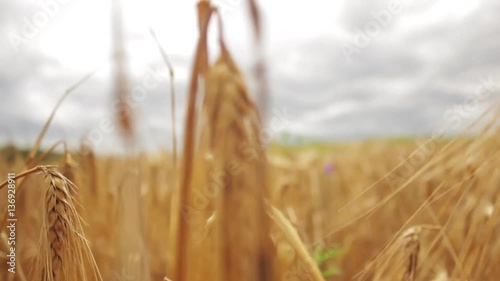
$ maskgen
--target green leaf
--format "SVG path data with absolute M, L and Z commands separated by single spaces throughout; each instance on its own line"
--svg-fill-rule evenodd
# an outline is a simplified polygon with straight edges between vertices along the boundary
M 320 249 L 316 250 L 314 254 L 314 258 L 317 264 L 320 265 L 329 260 L 339 256 L 343 251 L 343 249 L 339 247 L 331 247 L 333 248 L 325 249 Z
M 325 277 L 329 277 L 335 275 L 340 275 L 341 271 L 339 267 L 333 266 L 326 269 L 321 272 L 324 278 Z

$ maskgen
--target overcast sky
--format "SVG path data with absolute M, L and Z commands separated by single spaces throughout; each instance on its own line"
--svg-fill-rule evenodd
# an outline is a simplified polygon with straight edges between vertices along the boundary
M 467 124 L 498 97 L 500 81 L 500 0 L 336 0 L 280 1 L 260 1 L 265 24 L 266 54 L 270 77 L 272 101 L 268 115 L 282 121 L 282 126 L 268 130 L 277 137 L 285 130 L 295 135 L 322 140 L 344 140 L 415 135 L 420 136 L 430 135 L 446 123 L 454 125 L 447 133 L 452 133 Z M 60 138 L 74 143 L 97 128 L 103 120 L 111 120 L 112 86 L 110 72 L 110 1 L 95 0 L 0 0 L 0 143 L 13 142 L 30 146 L 64 90 L 98 67 L 98 72 L 69 96 L 57 113 L 45 142 L 46 146 Z M 124 4 L 126 32 L 132 87 L 143 87 L 142 81 L 153 76 L 159 83 L 145 90 L 145 98 L 138 104 L 137 119 L 141 126 L 142 145 L 150 148 L 169 146 L 171 133 L 168 74 L 147 28 L 153 27 L 175 68 L 178 116 L 178 128 L 183 126 L 188 76 L 197 35 L 195 1 L 126 0 Z M 213 0 L 222 10 L 229 47 L 243 70 L 249 75 L 252 61 L 251 35 L 245 0 Z M 95 148 L 102 151 L 113 150 L 119 140 L 114 133 L 104 133 Z

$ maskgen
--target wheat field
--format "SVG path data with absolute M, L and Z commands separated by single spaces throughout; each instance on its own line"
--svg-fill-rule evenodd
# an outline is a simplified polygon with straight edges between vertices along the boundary
M 494 104 L 463 133 L 454 137 L 434 136 L 430 138 L 400 141 L 380 140 L 351 143 L 287 146 L 263 142 L 262 99 L 266 91 L 265 79 L 261 79 L 256 93 L 251 93 L 247 81 L 226 44 L 218 12 L 207 0 L 198 3 L 200 36 L 193 60 L 187 107 L 183 141 L 172 151 L 150 154 L 137 152 L 122 156 L 103 156 L 84 143 L 74 150 L 61 141 L 53 145 L 63 149 L 62 153 L 40 148 L 47 129 L 71 89 L 66 92 L 29 151 L 23 152 L 15 147 L 5 148 L 0 152 L 1 197 L 0 206 L 0 281 L 95 281 L 278 280 L 288 281 L 311 280 L 436 281 L 459 280 L 496 281 L 500 275 L 500 136 L 498 104 Z M 126 75 L 121 71 L 124 57 L 115 55 L 115 97 L 121 105 L 117 120 L 124 142 L 132 148 L 138 125 L 127 103 Z M 209 21 L 220 28 L 218 60 L 209 62 L 207 37 Z M 9 200 L 15 197 L 16 230 L 15 245 L 10 244 Z M 260 27 L 258 9 L 253 1 L 249 1 L 252 21 L 258 50 Z M 16 253 L 15 275 L 9 271 L 13 245 Z M 13 182 L 5 176 L 15 172 L 15 193 L 10 190 Z M 255 77 L 261 77 L 265 74 L 260 67 Z M 158 44 L 167 65 L 169 59 Z M 120 49 L 119 39 L 114 47 Z

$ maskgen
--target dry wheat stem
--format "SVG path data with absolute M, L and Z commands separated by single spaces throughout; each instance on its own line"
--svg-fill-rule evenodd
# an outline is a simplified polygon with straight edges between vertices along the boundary
M 26 160 L 27 168 L 31 167 L 34 158 L 40 147 L 41 142 L 48 128 L 58 109 L 66 97 L 82 84 L 92 77 L 98 70 L 94 70 L 84 77 L 79 81 L 75 84 L 66 90 L 57 103 L 43 127 L 37 139 L 28 156 Z
M 196 127 L 196 111 L 195 107 L 197 98 L 198 82 L 199 74 L 202 73 L 206 63 L 205 60 L 207 58 L 206 49 L 207 31 L 208 25 L 212 11 L 208 6 L 204 6 L 208 4 L 201 1 L 198 5 L 199 13 L 200 37 L 198 43 L 191 77 L 188 101 L 188 105 L 185 129 L 184 146 L 183 151 L 182 170 L 180 179 L 179 200 L 178 199 L 179 207 L 187 205 L 188 193 L 190 189 L 192 173 L 192 167 L 194 152 L 194 144 L 195 140 L 194 131 Z M 174 280 L 179 281 L 185 280 L 184 269 L 187 263 L 186 257 L 187 243 L 186 238 L 188 234 L 187 222 L 183 220 L 182 213 L 179 209 L 177 216 L 177 239 L 176 260 L 177 262 L 174 274 Z
M 170 81 L 171 111 L 171 124 L 172 128 L 173 154 L 173 161 L 174 167 L 177 167 L 177 141 L 176 124 L 175 119 L 176 121 L 175 106 L 175 98 L 174 69 L 169 59 L 167 54 L 161 45 L 155 34 L 154 30 L 150 27 L 150 32 L 156 43 L 160 53 L 163 59 L 165 64 L 169 70 Z
M 18 174 L 16 174 L 15 179 L 17 180 L 25 177 L 29 175 L 34 173 L 41 172 L 45 171 L 47 169 L 51 169 L 57 167 L 53 165 L 47 165 L 45 166 L 37 166 L 33 168 Z M 0 190 L 6 186 L 8 185 L 8 179 L 1 184 L 0 185 Z
M 64 140 L 60 140 L 56 142 L 55 142 L 50 148 L 43 152 L 40 156 L 36 158 L 32 161 L 32 165 L 36 165 L 43 160 L 53 152 L 59 145 L 63 145 L 66 146 L 66 141 Z

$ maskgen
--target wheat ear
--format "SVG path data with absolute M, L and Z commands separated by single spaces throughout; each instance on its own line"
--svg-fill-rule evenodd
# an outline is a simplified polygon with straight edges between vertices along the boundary
M 48 183 L 43 204 L 43 217 L 39 245 L 39 254 L 36 260 L 33 274 L 33 280 L 49 281 L 86 280 L 102 280 L 89 246 L 88 242 L 84 238 L 82 222 L 81 218 L 77 212 L 71 192 L 75 187 L 71 182 L 55 169 L 47 169 L 43 168 L 42 171 Z M 89 279 L 90 276 L 94 278 Z

